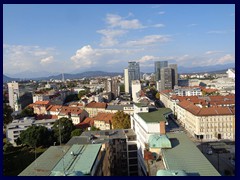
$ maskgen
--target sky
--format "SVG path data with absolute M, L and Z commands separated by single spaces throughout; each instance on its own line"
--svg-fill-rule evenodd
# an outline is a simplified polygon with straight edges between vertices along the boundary
M 35 72 L 58 73 L 74 73 L 99 70 L 110 72 L 123 72 L 123 69 L 127 67 L 129 61 L 136 61 L 140 63 L 140 68 L 142 72 L 154 72 L 154 61 L 158 61 L 167 60 L 170 64 L 175 62 L 178 66 L 189 67 L 208 66 L 218 64 L 222 65 L 235 62 L 235 4 L 203 4 L 199 5 L 183 4 L 135 4 L 131 5 L 127 4 L 111 5 L 60 4 L 33 5 L 23 4 L 3 4 L 3 73 L 9 75 L 27 71 Z

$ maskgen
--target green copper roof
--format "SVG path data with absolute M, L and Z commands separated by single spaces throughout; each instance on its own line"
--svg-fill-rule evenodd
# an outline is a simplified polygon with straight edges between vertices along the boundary
M 171 147 L 171 143 L 170 141 L 166 135 L 161 135 L 153 134 L 155 135 L 150 135 L 149 140 L 148 138 L 149 147 L 152 148 L 171 148 L 172 146 Z
M 147 123 L 157 123 L 161 121 L 167 121 L 165 117 L 167 115 L 173 112 L 172 111 L 170 108 L 161 108 L 156 111 L 151 112 L 139 113 L 137 114 Z
M 74 144 L 68 151 L 55 167 L 50 175 L 51 176 L 59 176 L 63 175 L 69 176 L 88 175 L 90 175 L 93 166 L 96 159 L 101 148 L 101 144 L 78 145 Z
M 158 170 L 156 176 L 187 176 L 186 172 L 182 170 Z
M 162 149 L 163 159 L 165 162 L 167 171 L 168 170 L 184 170 L 188 175 L 193 176 L 221 176 L 218 172 L 208 160 L 201 152 L 192 141 L 190 141 L 188 137 L 182 132 L 178 133 L 167 133 L 167 135 L 170 140 L 172 145 L 172 149 Z

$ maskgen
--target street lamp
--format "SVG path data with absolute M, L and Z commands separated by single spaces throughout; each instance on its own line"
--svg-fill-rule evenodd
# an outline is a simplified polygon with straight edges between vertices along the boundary
M 60 118 L 59 121 L 59 125 L 58 123 L 59 131 L 59 141 L 61 147 L 61 127 L 62 129 L 60 122 Z M 64 126 L 63 127 L 64 129 Z

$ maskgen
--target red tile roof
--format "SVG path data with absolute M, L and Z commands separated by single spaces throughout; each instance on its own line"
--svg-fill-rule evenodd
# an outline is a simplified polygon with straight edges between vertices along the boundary
M 78 107 L 72 107 L 66 106 L 62 106 L 59 116 L 60 115 L 77 114 L 78 116 L 80 114 L 84 111 Z
M 33 104 L 38 105 L 47 105 L 51 102 L 49 101 L 37 101 Z
M 47 111 L 52 111 L 56 112 L 61 111 L 59 110 L 63 107 L 60 105 L 50 105 L 47 109 Z
M 232 109 L 228 107 L 217 107 L 201 108 L 196 106 L 191 102 L 185 100 L 185 101 L 180 102 L 178 105 L 184 109 L 197 116 L 209 116 L 226 115 L 234 115 L 235 113 L 235 109 Z
M 104 121 L 109 124 L 113 123 L 112 122 L 112 118 L 114 114 L 112 113 L 105 113 L 101 112 L 97 114 L 98 115 L 94 117 L 93 120 L 96 121 L 94 120 L 100 121 Z
M 86 129 L 87 128 L 93 126 L 94 122 L 93 118 L 87 117 L 88 118 L 84 119 L 85 120 L 80 123 L 76 125 L 74 125 L 78 128 Z
M 104 110 L 107 106 L 107 103 L 102 103 L 93 101 L 91 102 L 85 106 L 87 107 L 85 108 L 104 108 Z

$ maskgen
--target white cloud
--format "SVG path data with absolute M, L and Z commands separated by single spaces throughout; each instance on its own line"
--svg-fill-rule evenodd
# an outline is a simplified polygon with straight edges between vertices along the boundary
M 71 57 L 71 59 L 75 64 L 75 65 L 77 68 L 82 67 L 88 67 L 94 64 L 95 64 L 95 58 L 98 56 L 100 56 L 100 53 L 92 49 L 93 48 L 89 45 L 82 47 L 81 49 L 77 50 L 75 55 Z
M 158 12 L 159 15 L 161 15 L 165 14 L 165 11 L 162 11 Z
M 115 49 L 111 48 L 107 49 L 106 48 L 96 49 L 92 48 L 90 45 L 86 45 L 76 51 L 75 55 L 71 57 L 71 61 L 74 63 L 74 67 L 75 69 L 80 68 L 90 67 L 97 66 L 103 66 L 107 64 L 109 65 L 114 64 L 120 62 L 120 59 L 126 59 L 126 61 L 128 60 L 129 56 L 130 55 L 134 54 L 139 51 L 141 50 L 137 49 Z
M 155 28 L 164 27 L 166 26 L 163 24 L 154 24 L 156 25 L 152 25 L 152 27 L 157 27 Z
M 224 51 L 208 51 L 204 53 L 207 55 L 209 55 L 221 53 Z
M 129 41 L 125 44 L 128 46 L 140 46 L 153 45 L 157 43 L 161 43 L 170 41 L 170 40 L 169 36 L 165 35 L 148 35 L 150 36 L 146 36 L 141 39 Z
M 146 55 L 142 57 L 138 60 L 138 62 L 143 63 L 144 63 L 155 60 L 156 59 L 158 59 L 158 57 L 155 57 L 150 55 Z
M 122 61 L 120 60 L 111 60 L 106 63 L 109 65 L 111 65 L 116 64 Z
M 40 63 L 43 65 L 52 63 L 54 59 L 54 57 L 52 56 L 51 56 L 41 59 Z
M 49 59 L 45 59 L 44 61 L 44 58 L 53 56 L 57 54 L 55 49 L 53 48 L 43 48 L 38 46 L 34 46 L 14 45 L 4 44 L 3 47 L 3 69 L 4 73 L 13 74 L 20 72 L 29 70 L 33 71 L 37 71 L 41 68 L 44 63 L 50 62 L 51 58 Z
M 140 23 L 140 21 L 138 19 L 126 20 L 122 17 L 118 15 L 112 14 L 107 14 L 106 20 L 107 24 L 111 27 L 119 27 L 123 29 L 140 29 L 145 27 Z
M 218 59 L 217 59 L 216 63 L 219 64 L 224 64 L 234 62 L 235 58 L 236 57 L 230 54 L 226 54 L 225 56 L 221 57 Z
M 104 36 L 102 37 L 100 46 L 104 47 L 108 47 L 113 46 L 117 44 L 118 44 L 118 40 L 116 38 L 128 32 L 124 30 L 105 29 L 100 30 L 96 31 Z

